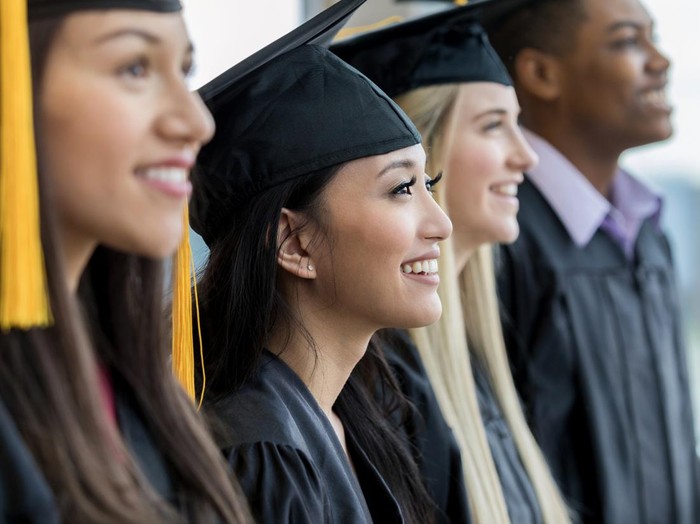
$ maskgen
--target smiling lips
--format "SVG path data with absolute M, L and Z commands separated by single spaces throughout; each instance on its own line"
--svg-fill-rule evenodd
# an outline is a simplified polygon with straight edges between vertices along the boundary
M 189 167 L 173 166 L 155 166 L 137 170 L 136 174 L 147 182 L 153 188 L 169 196 L 176 198 L 188 197 L 191 193 L 192 187 L 189 181 Z
M 424 274 L 429 275 L 438 273 L 438 263 L 437 259 L 425 259 L 427 260 L 417 261 L 413 262 L 402 265 L 401 271 L 406 274 Z
M 665 89 L 662 87 L 647 90 L 643 92 L 640 97 L 643 103 L 653 106 L 661 108 L 666 110 L 670 109 L 667 99 Z
M 171 183 L 182 183 L 187 182 L 189 170 L 178 167 L 153 167 L 142 171 L 142 175 L 147 179 Z
M 491 191 L 498 194 L 511 197 L 516 197 L 518 192 L 518 183 L 512 182 L 507 183 L 497 184 L 490 186 Z

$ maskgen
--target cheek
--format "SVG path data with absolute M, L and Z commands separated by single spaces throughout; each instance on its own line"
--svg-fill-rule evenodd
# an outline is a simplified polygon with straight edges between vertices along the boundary
M 456 148 L 455 153 L 451 154 L 447 166 L 447 175 L 444 182 L 445 186 L 446 204 L 449 216 L 463 214 L 480 205 L 479 203 L 484 199 L 488 190 L 490 177 L 496 170 L 497 164 L 489 146 L 485 143 L 481 148 L 477 142 L 472 142 L 468 145 Z
M 59 204 L 72 205 L 76 200 L 78 205 L 86 206 L 87 202 L 97 200 L 109 207 L 110 200 L 118 196 L 121 188 L 133 176 L 133 155 L 144 136 L 136 132 L 140 125 L 137 116 L 127 111 L 123 104 L 115 104 L 113 97 L 101 96 L 93 89 L 89 94 L 77 92 L 73 94 L 52 93 L 42 110 L 40 123 L 42 162 L 51 181 Z
M 416 233 L 415 216 L 410 211 L 410 204 L 390 204 L 386 206 L 378 206 L 373 209 L 355 210 L 352 220 L 336 221 L 334 225 L 332 257 L 337 282 L 348 279 L 355 282 L 352 287 L 356 288 L 357 282 L 382 282 L 393 276 L 399 276 L 400 265 L 411 251 L 416 241 Z M 373 287 L 369 284 L 363 287 Z

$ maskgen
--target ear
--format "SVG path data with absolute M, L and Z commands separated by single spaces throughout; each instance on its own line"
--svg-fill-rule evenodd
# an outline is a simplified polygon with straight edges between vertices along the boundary
M 533 97 L 546 101 L 551 101 L 559 97 L 561 90 L 562 75 L 561 64 L 557 57 L 531 48 L 526 48 L 519 52 L 515 60 L 515 72 L 519 87 Z
M 310 235 L 299 227 L 306 221 L 301 215 L 293 211 L 283 208 L 280 217 L 277 236 L 277 262 L 280 267 L 289 273 L 303 279 L 315 279 L 317 274 L 315 265 L 309 252 Z

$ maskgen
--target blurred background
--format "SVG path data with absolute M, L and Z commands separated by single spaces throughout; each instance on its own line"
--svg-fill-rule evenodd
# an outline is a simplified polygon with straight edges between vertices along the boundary
M 657 36 L 660 47 L 673 61 L 669 97 L 675 108 L 674 115 L 675 134 L 669 141 L 629 151 L 623 158 L 623 166 L 655 186 L 665 197 L 664 226 L 669 233 L 676 257 L 680 295 L 682 301 L 697 422 L 700 423 L 700 124 L 700 61 L 695 40 L 700 11 L 700 3 L 693 0 L 642 0 L 656 21 Z M 272 0 L 249 2 L 241 0 L 183 0 L 186 20 L 195 46 L 197 67 L 192 82 L 192 89 L 198 87 L 331 4 L 333 0 Z M 412 17 L 447 8 L 449 4 L 438 2 L 407 2 L 397 3 L 393 0 L 367 0 L 350 21 L 348 26 L 365 26 L 395 15 Z M 199 268 L 206 259 L 207 248 L 193 232 L 193 247 Z M 695 430 L 700 436 L 700 424 Z

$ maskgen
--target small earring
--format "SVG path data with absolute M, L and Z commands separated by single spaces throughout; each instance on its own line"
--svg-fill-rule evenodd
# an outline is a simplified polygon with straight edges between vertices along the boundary
M 307 268 L 309 271 L 313 271 L 314 269 L 314 268 L 310 263 L 309 265 L 308 263 Z

